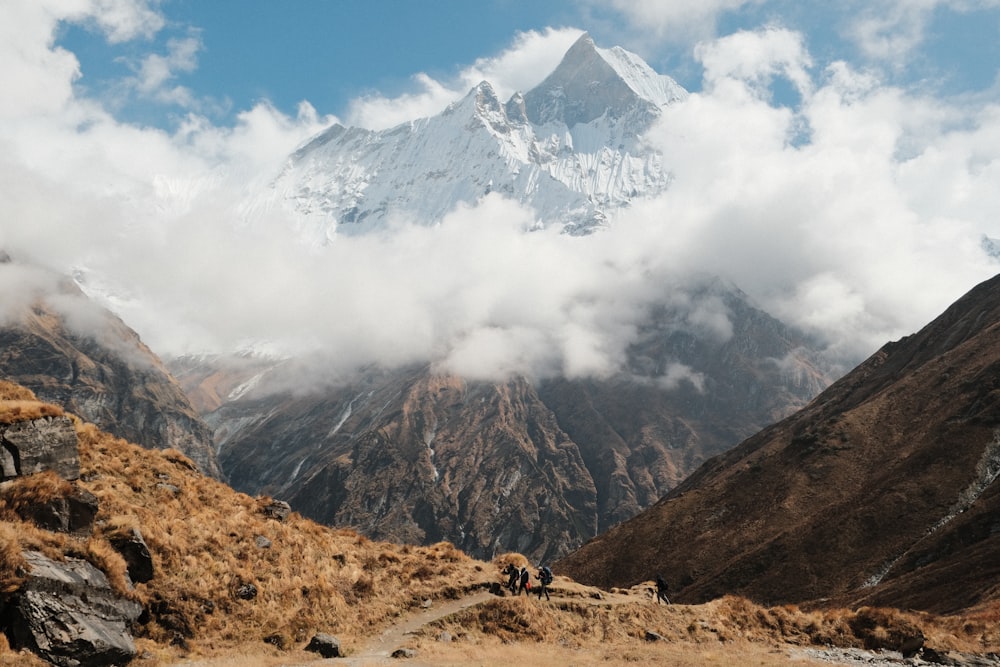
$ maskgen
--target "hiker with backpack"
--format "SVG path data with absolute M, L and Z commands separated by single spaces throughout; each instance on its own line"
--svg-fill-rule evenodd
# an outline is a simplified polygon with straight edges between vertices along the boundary
M 502 572 L 503 574 L 508 575 L 508 580 L 506 586 L 512 594 L 516 594 L 518 589 L 518 584 L 520 576 L 520 570 L 512 563 L 508 563 Z
M 661 574 L 657 574 L 656 579 L 656 600 L 658 605 L 662 599 L 666 604 L 671 605 L 670 601 L 666 594 L 668 586 Z
M 540 586 L 538 590 L 538 596 L 540 600 L 544 592 L 546 600 L 550 599 L 548 590 L 548 586 L 553 582 L 553 575 L 551 570 L 548 566 L 544 565 L 540 567 L 537 577 L 540 583 Z

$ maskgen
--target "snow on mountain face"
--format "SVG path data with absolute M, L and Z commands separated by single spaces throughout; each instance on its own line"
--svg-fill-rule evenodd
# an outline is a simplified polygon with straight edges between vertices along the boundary
M 273 196 L 300 215 L 301 232 L 321 243 L 339 234 L 357 234 L 384 227 L 391 216 L 400 215 L 422 224 L 434 224 L 460 202 L 472 203 L 493 190 L 534 208 L 541 225 L 558 224 L 571 233 L 586 233 L 602 225 L 607 212 L 629 204 L 635 198 L 660 193 L 671 181 L 659 154 L 642 143 L 641 137 L 664 107 L 688 95 L 673 79 L 657 74 L 637 56 L 619 48 L 599 50 L 586 33 L 569 50 L 558 67 L 538 87 L 503 104 L 487 81 L 478 85 L 467 96 L 438 115 L 379 132 L 333 125 L 295 152 L 274 184 Z

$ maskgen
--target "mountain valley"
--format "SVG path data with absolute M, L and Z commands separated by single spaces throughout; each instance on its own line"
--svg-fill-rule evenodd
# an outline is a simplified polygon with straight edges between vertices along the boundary
M 674 583 L 675 599 L 695 603 L 733 592 L 776 604 L 814 600 L 850 605 L 883 605 L 946 613 L 995 600 L 999 597 L 1000 491 L 1000 408 L 997 391 L 1000 314 L 1000 276 L 979 285 L 919 332 L 887 345 L 792 416 L 769 427 L 708 462 L 648 510 L 606 532 L 560 562 L 559 569 L 577 579 L 600 586 L 626 586 L 660 571 Z
M 886 344 L 858 365 L 820 337 L 784 322 L 724 276 L 628 265 L 621 283 L 590 275 L 554 299 L 525 300 L 571 269 L 555 261 L 525 278 L 519 259 L 538 243 L 559 244 L 566 257 L 608 242 L 623 213 L 670 189 L 682 175 L 643 137 L 690 93 L 627 50 L 600 48 L 584 33 L 538 86 L 500 98 L 501 85 L 483 81 L 439 114 L 379 131 L 333 124 L 297 147 L 266 187 L 240 203 L 247 218 L 277 225 L 265 235 L 296 250 L 303 266 L 338 261 L 375 266 L 340 284 L 296 292 L 288 273 L 267 274 L 264 286 L 290 303 L 267 316 L 303 329 L 295 350 L 247 333 L 240 350 L 160 358 L 121 317 L 97 303 L 116 303 L 81 271 L 72 279 L 0 250 L 0 665 L 304 665 L 327 658 L 379 664 L 400 656 L 436 664 L 750 664 L 825 663 L 1000 665 L 1000 275 L 977 285 L 917 333 Z M 516 229 L 516 252 L 483 273 L 498 285 L 526 278 L 511 292 L 445 287 L 370 298 L 362 278 L 393 270 L 390 253 L 350 257 L 349 251 L 419 231 L 433 241 L 449 215 L 506 200 L 534 220 Z M 353 328 L 402 348 L 397 363 L 371 361 L 380 347 L 337 335 Z M 445 282 L 434 263 L 416 261 L 400 270 L 404 280 Z M 534 589 L 515 595 L 504 587 L 508 566 L 522 567 Z M 468 357 L 509 354 L 506 364 L 458 365 L 452 352 L 463 344 Z M 414 327 L 389 311 L 403 302 L 414 310 L 441 308 Z M 658 208 L 649 228 L 673 240 L 670 211 Z M 543 564 L 555 570 L 551 601 L 538 588 Z M 240 284 L 230 316 L 259 295 Z M 638 256 L 626 253 L 579 265 L 588 269 Z M 40 599 L 48 596 L 54 611 L 40 623 Z M 378 331 L 358 327 L 358 304 Z M 656 579 L 669 583 L 661 606 Z M 208 271 L 197 280 L 227 282 Z M 510 222 L 482 215 L 482 225 Z M 432 341 L 409 348 L 407 337 Z
M 427 544 L 444 539 L 482 559 L 513 549 L 541 562 L 566 554 L 589 538 L 651 505 L 704 461 L 801 406 L 830 382 L 816 352 L 809 352 L 808 340 L 749 304 L 745 296 L 716 285 L 706 290 L 705 298 L 724 300 L 735 324 L 735 334 L 721 341 L 685 323 L 678 314 L 665 314 L 631 353 L 633 372 L 608 379 L 474 382 L 424 367 L 369 371 L 351 382 L 322 391 L 267 392 L 267 385 L 294 385 L 296 364 L 246 371 L 227 386 L 252 387 L 204 415 L 216 434 L 220 463 L 234 487 L 252 494 L 266 493 L 288 501 L 300 512 L 321 522 L 352 527 L 373 538 Z M 201 386 L 218 382 L 217 365 L 180 360 L 170 366 L 190 395 L 203 395 Z M 666 387 L 657 378 L 671 363 L 692 369 L 691 378 Z

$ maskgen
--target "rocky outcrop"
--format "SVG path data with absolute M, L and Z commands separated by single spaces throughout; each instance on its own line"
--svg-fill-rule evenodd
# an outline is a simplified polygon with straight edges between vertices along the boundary
M 141 607 L 138 603 L 123 599 L 113 592 L 104 574 L 85 561 L 70 559 L 62 563 L 53 561 L 37 552 L 25 552 L 24 557 L 28 564 L 24 584 L 13 596 L 2 601 L 0 615 L 12 646 L 31 650 L 46 660 L 61 667 L 92 667 L 127 664 L 135 655 L 136 649 L 128 628 L 140 615 Z
M 80 464 L 77 435 L 71 420 L 63 416 L 26 420 L 8 424 L 0 424 L 0 480 L 6 480 L 47 470 L 51 470 L 65 480 L 77 480 L 80 475 Z
M 291 512 L 291 507 L 287 502 L 270 499 L 261 499 L 264 501 L 260 509 L 265 516 L 276 521 L 283 522 L 287 519 Z
M 889 344 L 821 394 L 804 409 L 706 463 L 655 506 L 598 537 L 557 564 L 557 571 L 598 586 L 628 586 L 662 572 L 671 584 L 673 601 L 700 602 L 725 594 L 738 594 L 771 604 L 825 599 L 829 604 L 894 606 L 946 613 L 976 604 L 995 591 L 1000 575 L 1000 321 L 1000 276 L 976 287 L 920 332 Z
M 334 658 L 341 657 L 340 646 L 339 640 L 334 636 L 324 633 L 316 633 L 312 638 L 304 650 L 318 654 L 323 658 Z
M 71 483 L 66 493 L 53 496 L 39 501 L 20 504 L 15 509 L 21 519 L 31 522 L 43 529 L 55 532 L 68 533 L 77 536 L 84 536 L 91 533 L 99 507 L 97 498 L 91 493 Z
M 111 313 L 92 302 L 68 279 L 59 279 L 33 268 L 9 262 L 0 266 L 3 271 L 34 271 L 33 283 L 49 285 L 48 292 L 40 292 L 32 303 L 6 318 L 0 326 L 0 376 L 27 387 L 41 400 L 58 405 L 108 432 L 145 447 L 156 449 L 174 448 L 186 453 L 206 475 L 221 477 L 212 442 L 212 434 L 160 360 L 142 342 L 137 334 Z
M 150 552 L 141 532 L 138 528 L 132 527 L 120 532 L 105 535 L 111 545 L 125 560 L 129 577 L 133 582 L 142 583 L 150 581 L 154 575 L 154 565 Z

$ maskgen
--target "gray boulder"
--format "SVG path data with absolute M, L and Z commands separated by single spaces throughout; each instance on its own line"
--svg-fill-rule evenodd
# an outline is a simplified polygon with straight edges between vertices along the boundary
M 411 659 L 417 656 L 417 651 L 414 649 L 406 647 L 402 647 L 397 649 L 391 653 L 391 658 L 402 659 Z
M 154 567 L 152 557 L 141 533 L 137 528 L 131 528 L 123 532 L 108 536 L 108 541 L 117 552 L 122 556 L 126 563 L 129 576 L 133 582 L 142 583 L 150 581 L 154 575 Z
M 305 648 L 306 651 L 317 653 L 324 658 L 335 658 L 341 656 L 340 649 L 340 641 L 335 637 L 325 633 L 317 633 Z
M 28 504 L 17 510 L 22 519 L 32 522 L 41 528 L 55 532 L 69 533 L 76 536 L 84 536 L 91 533 L 96 515 L 99 509 L 97 498 L 91 492 L 74 486 L 73 492 L 57 496 L 44 502 Z
M 67 416 L 47 417 L 0 425 L 0 467 L 3 480 L 50 470 L 70 482 L 80 477 L 80 465 L 77 436 L 71 420 Z
M 262 503 L 260 510 L 267 518 L 277 521 L 283 521 L 288 518 L 288 515 L 292 513 L 292 506 L 287 503 L 283 500 L 278 500 L 259 498 L 258 502 Z
M 291 505 L 283 500 L 272 500 L 265 502 L 261 508 L 261 512 L 267 517 L 278 521 L 283 522 L 287 519 L 291 512 Z
M 105 575 L 86 561 L 71 559 L 61 563 L 51 560 L 37 552 L 24 552 L 28 565 L 25 582 L 20 589 L 0 602 L 0 618 L 4 619 L 5 630 L 13 647 L 30 649 L 44 659 L 60 667 L 100 667 L 127 663 L 136 655 L 136 649 L 128 627 L 139 617 L 142 610 L 138 603 L 118 597 L 111 588 Z

